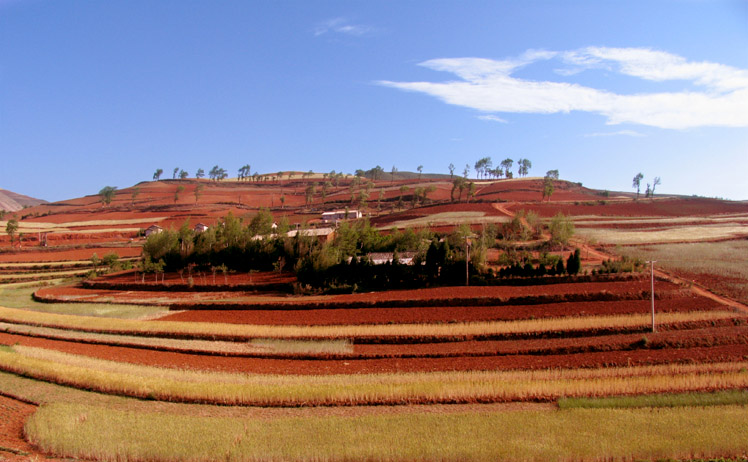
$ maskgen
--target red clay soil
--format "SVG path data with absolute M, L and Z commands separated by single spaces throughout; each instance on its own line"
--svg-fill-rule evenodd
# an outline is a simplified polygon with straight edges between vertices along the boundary
M 454 298 L 501 298 L 534 296 L 596 293 L 625 294 L 645 292 L 649 293 L 650 283 L 648 279 L 636 280 L 589 282 L 578 282 L 555 284 L 519 286 L 454 286 L 407 290 L 375 292 L 360 294 L 350 294 L 330 296 L 328 300 L 336 302 L 418 300 L 431 300 L 435 299 L 446 300 Z M 664 292 L 677 290 L 681 288 L 675 284 L 664 281 L 655 281 L 655 290 Z
M 543 198 L 543 179 L 527 179 L 525 180 L 515 179 L 508 181 L 498 181 L 486 186 L 479 186 L 476 195 L 476 199 L 487 201 L 507 201 L 540 202 Z M 554 181 L 554 188 L 553 199 L 559 201 L 588 201 L 604 198 L 596 193 L 598 192 L 579 186 L 578 184 L 565 181 Z
M 42 456 L 39 452 L 24 439 L 23 432 L 23 427 L 26 421 L 36 410 L 36 406 L 6 396 L 0 395 L 0 461 L 6 461 L 11 462 L 31 460 L 30 456 Z
M 589 215 L 606 216 L 649 217 L 658 216 L 671 217 L 704 216 L 722 214 L 743 214 L 748 213 L 748 202 L 734 202 L 703 198 L 670 198 L 664 199 L 616 202 L 618 201 L 609 201 L 604 205 L 594 201 L 588 205 L 584 204 L 549 202 L 530 204 L 515 204 L 509 207 L 515 212 L 522 209 L 527 211 L 531 210 L 543 217 L 551 217 L 560 212 L 569 216 Z M 554 193 L 553 200 L 558 200 Z
M 277 310 L 191 310 L 179 312 L 158 318 L 165 321 L 226 323 L 231 324 L 281 325 L 329 325 L 427 323 L 440 322 L 469 322 L 529 319 L 557 317 L 650 313 L 651 302 L 647 300 L 625 300 L 623 301 L 589 302 L 576 302 L 530 305 L 443 307 L 376 308 Z M 694 296 L 680 298 L 657 300 L 656 307 L 657 312 L 685 312 L 723 308 L 722 304 L 706 298 Z
M 689 348 L 653 350 L 632 350 L 553 355 L 526 355 L 423 358 L 349 359 L 341 360 L 244 358 L 194 355 L 189 354 L 89 344 L 43 339 L 0 333 L 0 344 L 11 345 L 18 344 L 56 350 L 69 353 L 129 363 L 172 368 L 212 371 L 271 374 L 311 375 L 374 373 L 527 369 L 568 368 L 584 368 L 688 362 L 716 362 L 744 360 L 748 353 L 748 345 L 744 344 Z
M 109 253 L 114 253 L 118 255 L 122 258 L 140 256 L 142 249 L 138 246 L 131 247 L 99 247 L 68 249 L 61 250 L 55 249 L 47 249 L 39 247 L 26 248 L 12 252 L 4 252 L 0 253 L 0 263 L 6 263 L 51 262 L 76 261 L 90 260 L 94 253 L 100 258 Z
M 317 305 L 343 308 L 347 305 L 387 304 L 400 305 L 436 304 L 447 305 L 462 304 L 459 299 L 483 300 L 516 298 L 520 297 L 557 296 L 602 297 L 639 297 L 649 292 L 649 280 L 635 280 L 567 283 L 525 286 L 443 287 L 409 290 L 389 291 L 318 297 L 290 296 L 262 294 L 256 299 L 251 292 L 203 292 L 154 291 L 142 292 L 56 286 L 39 289 L 35 295 L 48 301 L 66 302 L 76 298 L 92 302 L 115 303 L 133 303 L 186 306 L 198 303 L 202 300 L 243 297 L 241 301 L 231 301 L 210 303 L 214 309 L 251 308 L 293 309 L 294 305 L 304 306 Z M 657 295 L 667 298 L 679 297 L 680 292 L 687 290 L 673 283 L 659 280 L 654 284 Z
M 352 356 L 364 358 L 409 357 L 438 357 L 487 356 L 529 354 L 538 355 L 583 353 L 597 351 L 608 351 L 642 349 L 653 349 L 707 347 L 711 346 L 744 344 L 748 343 L 748 326 L 731 326 L 729 327 L 713 327 L 698 329 L 663 330 L 656 333 L 617 334 L 588 337 L 575 337 L 488 341 L 476 341 L 406 344 L 355 344 Z M 646 346 L 643 344 L 646 337 Z

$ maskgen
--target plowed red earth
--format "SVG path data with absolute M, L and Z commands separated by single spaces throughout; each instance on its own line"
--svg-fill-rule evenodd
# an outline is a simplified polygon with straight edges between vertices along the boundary
M 738 214 L 748 213 L 748 202 L 732 202 L 701 198 L 684 198 L 682 199 L 665 199 L 618 202 L 610 201 L 604 205 L 596 202 L 590 205 L 569 203 L 556 203 L 516 204 L 509 207 L 514 212 L 523 209 L 527 211 L 531 210 L 543 217 L 551 217 L 560 212 L 568 216 L 590 215 L 601 216 L 621 216 L 642 217 L 661 216 L 666 217 L 699 216 L 722 214 Z
M 30 460 L 28 456 L 40 454 L 23 438 L 23 427 L 25 422 L 36 410 L 36 406 L 29 404 L 7 397 L 0 395 L 0 461 L 19 461 Z M 12 451 L 3 450 L 4 448 L 11 449 Z
M 6 252 L 0 253 L 0 262 L 5 263 L 20 262 L 18 263 L 39 262 L 54 262 L 90 260 L 94 253 L 100 258 L 109 253 L 114 253 L 118 255 L 122 258 L 127 257 L 136 257 L 141 255 L 141 249 L 138 245 L 131 247 L 103 247 L 85 248 L 65 250 L 51 250 L 47 251 L 42 248 L 37 248 L 12 252 Z
M 748 356 L 748 344 L 674 349 L 652 350 L 612 351 L 571 354 L 491 356 L 463 357 L 362 359 L 328 360 L 247 358 L 207 356 L 99 345 L 83 344 L 0 333 L 0 344 L 10 345 L 15 344 L 33 346 L 75 354 L 116 361 L 162 367 L 227 372 L 308 375 L 413 372 L 527 369 L 564 368 L 579 368 L 688 362 L 707 362 L 744 360 Z M 658 334 L 652 334 L 653 341 Z
M 445 307 L 380 308 L 278 310 L 189 310 L 168 315 L 158 320 L 171 321 L 206 322 L 237 324 L 282 325 L 327 325 L 372 324 L 447 322 L 469 322 L 499 320 L 511 320 L 554 317 L 650 313 L 651 302 L 647 300 L 625 300 L 604 302 L 580 302 L 528 305 Z M 658 312 L 683 312 L 716 309 L 723 307 L 720 303 L 704 297 L 684 297 L 657 301 L 656 308 Z
M 241 307 L 263 307 L 288 309 L 296 305 L 306 305 L 313 304 L 339 306 L 349 304 L 369 304 L 406 303 L 416 305 L 418 301 L 436 301 L 443 305 L 450 305 L 456 299 L 510 298 L 523 297 L 603 294 L 608 296 L 623 295 L 635 296 L 648 293 L 650 289 L 650 281 L 642 280 L 630 280 L 632 281 L 571 283 L 525 286 L 449 287 L 351 294 L 323 297 L 282 297 L 263 296 L 253 299 L 253 292 L 213 292 L 202 294 L 193 292 L 159 291 L 138 292 L 98 289 L 84 289 L 77 287 L 48 287 L 40 289 L 36 292 L 37 296 L 52 301 L 68 301 L 72 298 L 84 298 L 90 302 L 135 303 L 151 303 L 155 300 L 162 304 L 194 304 L 208 297 L 212 299 L 247 297 L 244 301 L 231 301 L 210 303 L 217 308 Z M 666 281 L 655 281 L 655 292 L 661 295 L 675 294 L 681 288 L 677 285 Z

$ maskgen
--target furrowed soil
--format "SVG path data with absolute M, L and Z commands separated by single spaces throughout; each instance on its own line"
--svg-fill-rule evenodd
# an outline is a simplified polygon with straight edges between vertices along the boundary
M 571 354 L 484 356 L 464 357 L 356 359 L 347 358 L 343 360 L 248 358 L 209 356 L 101 345 L 85 344 L 0 333 L 0 344 L 9 345 L 17 344 L 55 350 L 75 354 L 129 363 L 171 368 L 226 372 L 295 375 L 314 375 L 450 371 L 568 368 L 583 368 L 692 362 L 719 362 L 743 360 L 748 354 L 748 345 L 744 344 L 657 350 L 650 349 L 595 352 Z M 658 334 L 647 334 L 647 338 L 656 342 Z
M 207 322 L 238 324 L 281 325 L 316 325 L 383 324 L 448 322 L 467 322 L 548 318 L 554 317 L 649 313 L 652 303 L 648 300 L 625 300 L 621 301 L 589 302 L 579 302 L 527 305 L 386 308 L 356 308 L 314 309 L 254 310 L 250 308 L 239 310 L 188 310 L 167 315 L 158 319 L 169 321 Z M 722 308 L 722 304 L 704 297 L 680 297 L 671 299 L 657 300 L 657 312 L 678 312 L 703 311 Z

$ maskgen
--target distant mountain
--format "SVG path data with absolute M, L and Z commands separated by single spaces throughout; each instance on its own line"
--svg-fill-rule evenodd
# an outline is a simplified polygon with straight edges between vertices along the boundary
M 34 206 L 47 203 L 46 201 L 15 193 L 11 191 L 0 189 L 0 210 L 11 211 L 15 211 L 20 210 L 26 207 Z

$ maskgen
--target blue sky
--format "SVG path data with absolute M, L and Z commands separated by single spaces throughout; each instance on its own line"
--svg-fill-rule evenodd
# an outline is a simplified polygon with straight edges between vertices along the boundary
M 261 173 L 285 170 L 345 171 L 381 167 L 447 173 L 450 162 L 461 169 L 488 155 L 496 165 L 504 158 L 532 160 L 531 176 L 558 168 L 562 178 L 603 189 L 631 191 L 632 177 L 642 171 L 645 184 L 661 176 L 659 192 L 748 199 L 748 1 L 193 1 L 113 0 L 103 1 L 0 0 L 0 188 L 53 201 L 93 194 L 106 185 L 124 188 L 151 177 L 158 167 L 169 176 L 176 166 L 193 173 L 219 165 L 234 175 L 244 163 Z

